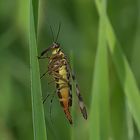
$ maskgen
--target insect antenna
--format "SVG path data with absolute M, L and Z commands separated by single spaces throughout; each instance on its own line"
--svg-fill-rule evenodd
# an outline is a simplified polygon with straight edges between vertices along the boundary
M 50 24 L 50 29 L 53 41 L 52 39 L 53 43 L 55 41 L 54 36 L 53 30 Z
M 60 31 L 61 27 L 61 23 L 59 23 L 59 25 L 57 35 L 55 41 L 56 42 L 57 42 Z

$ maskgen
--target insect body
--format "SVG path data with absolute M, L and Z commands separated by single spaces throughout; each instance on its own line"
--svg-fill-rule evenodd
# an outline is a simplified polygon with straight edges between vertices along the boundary
M 84 104 L 83 101 L 82 97 L 80 93 L 78 85 L 75 80 L 75 76 L 72 74 L 70 66 L 66 58 L 66 57 L 61 49 L 59 44 L 54 42 L 50 47 L 44 50 L 41 54 L 39 58 L 48 58 L 49 62 L 48 64 L 48 68 L 47 72 L 42 75 L 42 77 L 47 73 L 53 77 L 54 81 L 55 81 L 57 94 L 59 98 L 60 103 L 68 120 L 69 120 L 70 124 L 72 124 L 72 118 L 70 112 L 70 108 L 72 105 L 72 89 L 71 80 L 72 78 L 75 82 L 76 91 L 76 95 L 77 95 L 81 112 L 82 113 L 84 118 L 87 119 L 87 112 Z M 46 55 L 49 53 L 47 52 L 51 52 L 50 56 Z

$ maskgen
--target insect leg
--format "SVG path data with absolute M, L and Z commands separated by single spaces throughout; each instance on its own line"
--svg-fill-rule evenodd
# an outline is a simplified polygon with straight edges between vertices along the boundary
M 55 94 L 54 94 L 51 100 L 50 105 L 50 118 L 52 123 L 53 123 L 51 113 L 52 115 L 52 104 Z
M 43 51 L 41 53 L 40 57 L 43 57 L 46 53 L 47 55 L 48 51 L 50 51 L 51 46 L 47 48 Z
M 44 104 L 46 100 L 47 100 L 50 95 L 52 95 L 53 96 L 51 100 L 51 103 L 53 98 L 54 98 L 55 94 L 49 94 L 47 95 L 46 96 L 43 100 L 43 104 Z
M 44 98 L 43 103 L 44 104 L 46 100 L 47 100 L 50 95 L 53 95 L 50 102 L 50 115 L 51 123 L 52 121 L 51 117 L 52 118 L 51 116 L 52 106 L 52 104 L 53 100 L 55 96 L 55 94 L 49 94 Z
M 43 105 L 47 99 L 50 95 L 53 95 L 54 96 L 56 91 L 53 91 L 55 92 L 51 94 L 47 94 L 45 98 L 43 100 Z
M 48 58 L 49 59 L 51 57 L 45 56 L 38 56 L 38 59 L 44 59 Z
M 40 78 L 41 80 L 49 71 L 48 70 L 43 74 L 42 75 Z
M 41 53 L 41 55 L 36 57 L 38 57 L 38 59 L 47 59 L 45 58 L 50 59 L 50 57 L 48 56 L 44 56 L 45 53 Z M 55 58 L 57 55 L 58 54 L 56 54 L 52 56 L 51 59 Z
M 55 79 L 54 79 L 50 81 L 49 80 L 48 85 L 49 85 L 55 82 L 56 83 L 57 83 Z
M 43 105 L 45 102 L 51 94 L 48 94 L 43 100 Z
M 40 78 L 41 79 L 48 73 L 52 71 L 56 71 L 58 68 L 59 70 L 59 68 L 62 64 L 58 66 L 54 69 L 51 69 L 51 68 L 48 70 L 43 74 L 42 75 Z M 49 57 L 39 57 L 39 59 L 44 59 Z
M 61 65 L 63 64 L 59 65 L 54 69 L 50 69 L 50 71 L 48 70 L 39 78 L 41 79 L 48 73 L 51 71 L 57 71 L 55 70 L 59 69 L 59 67 L 63 66 Z M 40 57 L 41 59 L 45 59 L 46 58 Z

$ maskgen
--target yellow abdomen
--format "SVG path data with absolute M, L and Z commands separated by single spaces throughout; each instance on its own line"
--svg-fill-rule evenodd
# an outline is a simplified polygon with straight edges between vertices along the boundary
M 61 75 L 63 79 L 60 78 L 58 83 L 59 83 L 61 98 L 59 99 L 61 103 L 61 104 L 63 107 L 64 113 L 65 111 L 66 116 L 70 123 L 71 124 L 72 124 L 72 120 L 71 115 L 69 109 L 69 97 L 70 99 L 69 94 L 69 92 L 70 88 L 69 90 L 68 80 L 69 80 L 67 76 L 67 72 L 65 64 L 64 67 L 63 65 L 59 71 L 60 76 Z M 62 80 L 64 79 L 67 81 Z
M 64 107 L 68 107 L 69 92 L 68 82 L 67 84 L 66 80 L 67 82 L 68 81 L 67 76 L 66 66 L 65 65 L 61 67 L 59 71 L 59 73 L 62 77 L 63 79 L 60 78 L 58 82 L 60 90 L 60 93 L 62 98 L 61 99 L 64 105 Z M 64 78 L 66 81 L 63 80 Z

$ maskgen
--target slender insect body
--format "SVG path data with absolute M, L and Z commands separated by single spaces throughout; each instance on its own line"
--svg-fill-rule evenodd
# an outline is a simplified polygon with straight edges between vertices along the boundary
M 70 124 L 72 124 L 72 118 L 70 114 L 69 108 L 72 104 L 72 95 L 70 95 L 71 93 L 71 89 L 72 91 L 70 84 L 70 74 L 67 67 L 67 62 L 64 54 L 59 47 L 58 45 L 56 49 L 55 46 L 53 46 L 51 47 L 55 49 L 52 50 L 51 58 L 50 56 L 49 62 L 48 69 L 50 73 L 55 80 L 57 93 L 58 95 L 61 106 L 62 106 L 68 120 L 69 120 Z M 55 42 L 54 45 L 57 45 Z
M 82 113 L 84 118 L 87 119 L 87 113 L 82 97 L 80 93 L 79 87 L 75 79 L 75 76 L 72 74 L 70 66 L 67 60 L 65 55 L 61 49 L 59 44 L 54 42 L 53 44 L 42 52 L 40 57 L 39 57 L 40 59 L 47 58 L 49 59 L 48 68 L 47 72 L 42 75 L 41 78 L 45 76 L 47 73 L 52 76 L 55 82 L 56 86 L 56 90 L 59 100 L 60 103 L 66 116 L 70 123 L 71 125 L 72 123 L 72 118 L 70 112 L 70 108 L 72 105 L 72 89 L 71 80 L 75 81 L 76 95 L 77 95 L 80 108 L 81 112 Z M 46 55 L 49 53 L 47 52 L 51 52 L 50 56 Z M 58 35 L 57 36 L 58 38 Z

